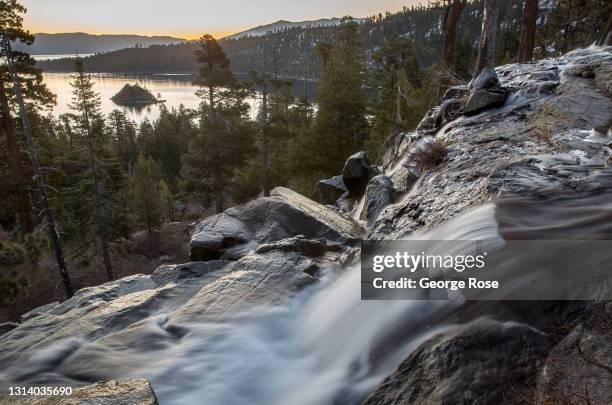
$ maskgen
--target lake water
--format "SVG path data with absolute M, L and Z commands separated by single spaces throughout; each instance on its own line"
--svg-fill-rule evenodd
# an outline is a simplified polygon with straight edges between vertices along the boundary
M 192 75 L 167 74 L 161 75 L 140 75 L 136 76 L 103 74 L 92 74 L 91 77 L 94 83 L 94 90 L 100 94 L 102 105 L 102 113 L 107 114 L 116 109 L 121 109 L 135 122 L 140 123 L 146 118 L 152 121 L 158 118 L 160 114 L 160 106 L 155 104 L 141 107 L 126 107 L 115 104 L 111 99 L 126 83 L 132 84 L 137 83 L 149 90 L 152 94 L 161 99 L 166 100 L 165 104 L 168 109 L 177 108 L 182 104 L 188 108 L 197 108 L 201 100 L 194 95 L 197 87 L 192 84 L 194 79 Z M 72 100 L 71 73 L 43 73 L 44 80 L 49 89 L 57 95 L 57 104 L 53 110 L 54 115 L 66 113 L 70 111 L 68 106 Z M 257 108 L 259 103 L 257 99 L 250 99 L 246 101 L 251 105 L 251 115 L 256 116 Z
M 77 56 L 86 57 L 94 55 L 94 54 L 89 53 L 91 54 L 54 54 L 46 55 L 42 54 L 36 55 L 31 55 L 34 59 L 38 61 L 55 60 L 59 59 L 76 57 Z

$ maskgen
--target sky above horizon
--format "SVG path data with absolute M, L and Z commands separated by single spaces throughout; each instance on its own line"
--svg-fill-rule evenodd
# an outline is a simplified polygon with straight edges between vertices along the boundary
M 311 0 L 307 1 L 269 0 L 178 0 L 172 1 L 162 0 L 20 0 L 29 10 L 25 17 L 25 27 L 34 33 L 84 32 L 95 34 L 119 34 L 168 35 L 190 39 L 209 33 L 219 37 L 280 20 L 299 21 L 350 15 L 354 17 L 367 17 L 381 12 L 401 10 L 403 6 L 409 6 L 427 2 L 424 0 Z

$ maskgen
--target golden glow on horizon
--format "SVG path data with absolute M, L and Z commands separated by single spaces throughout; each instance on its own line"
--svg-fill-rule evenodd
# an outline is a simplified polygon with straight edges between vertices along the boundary
M 374 2 L 367 0 L 312 0 L 298 4 L 284 0 L 262 0 L 258 2 L 238 0 L 231 2 L 220 2 L 216 0 L 177 0 L 174 7 L 168 7 L 164 0 L 108 0 L 104 2 L 77 0 L 19 0 L 28 8 L 28 12 L 24 17 L 24 24 L 32 33 L 67 33 L 82 32 L 94 34 L 123 34 L 155 36 L 171 36 L 194 40 L 207 32 L 219 38 L 280 20 L 301 21 L 343 16 L 348 14 L 358 17 L 369 16 L 385 10 L 396 11 L 402 7 L 425 2 L 425 0 L 381 0 Z M 237 14 L 237 8 L 244 12 Z M 112 3 L 113 7 L 107 7 Z
M 127 30 L 116 32 L 109 30 L 84 29 L 83 27 L 64 27 L 60 28 L 56 27 L 41 27 L 34 25 L 27 27 L 31 33 L 46 33 L 50 34 L 61 33 L 67 33 L 82 32 L 94 35 L 131 35 L 154 36 L 168 36 L 190 40 L 198 39 L 205 34 L 210 34 L 217 38 L 221 38 L 249 29 L 249 27 L 242 27 L 229 30 L 213 30 L 191 31 L 166 33 L 154 32 L 134 32 Z

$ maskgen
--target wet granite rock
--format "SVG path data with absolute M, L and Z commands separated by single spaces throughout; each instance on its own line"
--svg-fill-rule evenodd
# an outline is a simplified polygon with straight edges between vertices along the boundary
M 344 194 L 348 191 L 344 184 L 342 176 L 338 175 L 333 177 L 329 179 L 320 180 L 317 184 L 315 188 L 315 194 L 317 197 L 317 202 L 326 205 L 332 205 Z
M 549 343 L 546 335 L 526 325 L 509 322 L 505 323 L 484 319 L 480 319 L 464 325 L 452 327 L 420 345 L 399 367 L 396 372 L 382 382 L 374 392 L 362 403 L 365 405 L 454 404 L 476 404 L 513 403 L 513 389 L 520 391 L 533 389 L 537 373 L 549 350 Z
M 612 403 L 612 304 L 608 303 L 594 304 L 582 318 L 582 322 L 573 328 L 551 351 L 538 375 L 536 397 L 537 403 L 578 403 L 607 404 Z
M 152 280 L 159 285 L 161 285 L 172 282 L 177 282 L 186 278 L 201 277 L 210 273 L 224 268 L 233 266 L 233 262 L 220 260 L 212 260 L 214 261 L 202 262 L 194 262 L 175 265 L 163 265 L 157 268 L 151 275 Z
M 197 225 L 191 240 L 191 260 L 202 261 L 220 259 L 236 260 L 245 256 L 260 245 L 300 235 L 310 239 L 324 238 L 333 241 L 345 241 L 359 237 L 362 229 L 353 219 L 329 207 L 319 204 L 288 189 L 280 188 L 273 189 L 271 197 L 257 199 L 243 205 L 231 208 L 222 213 L 206 219 Z
M 563 69 L 579 60 L 603 66 L 612 61 L 612 53 L 594 48 L 570 53 L 559 58 L 542 60 L 535 64 L 516 64 L 501 66 L 496 69 L 501 86 L 514 91 L 504 108 L 486 110 L 475 116 L 463 116 L 450 123 L 435 137 L 420 134 L 403 136 L 397 140 L 396 154 L 386 159 L 396 165 L 389 175 L 393 180 L 399 197 L 380 214 L 367 237 L 377 239 L 396 239 L 417 230 L 425 230 L 440 224 L 461 212 L 500 195 L 530 195 L 539 189 L 575 190 L 578 184 L 590 184 L 594 175 L 609 168 L 608 141 L 594 137 L 591 130 L 595 128 L 607 128 L 612 118 L 612 100 L 596 85 L 595 80 L 562 74 Z M 443 140 L 447 146 L 447 154 L 443 165 L 430 172 L 418 173 L 416 184 L 410 164 L 411 157 L 426 138 Z M 536 91 L 546 80 L 559 76 L 560 84 L 553 93 Z M 409 187 L 401 186 L 409 178 Z

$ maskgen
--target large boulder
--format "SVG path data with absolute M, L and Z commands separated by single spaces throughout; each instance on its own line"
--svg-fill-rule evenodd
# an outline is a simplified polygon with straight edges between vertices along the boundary
M 372 225 L 378 216 L 379 213 L 387 206 L 393 202 L 395 190 L 393 182 L 388 176 L 380 175 L 371 179 L 367 186 L 366 195 L 366 216 L 369 225 Z
M 206 219 L 197 225 L 191 240 L 191 260 L 196 261 L 204 261 L 218 259 L 236 260 L 245 256 L 260 245 L 300 235 L 310 239 L 322 238 L 332 241 L 346 241 L 358 238 L 361 234 L 361 227 L 351 218 L 329 207 L 319 204 L 288 189 L 280 188 L 273 189 L 271 197 L 257 199 L 246 204 L 228 209 L 223 213 Z
M 150 316 L 163 307 L 179 306 L 193 296 L 203 284 L 218 276 L 213 274 L 209 276 L 205 275 L 168 283 L 166 278 L 160 277 L 159 285 L 151 276 L 141 275 L 131 276 L 98 286 L 78 290 L 73 297 L 42 312 L 26 320 L 17 327 L 0 336 L 0 364 L 19 364 L 4 374 L 18 381 L 31 373 L 47 371 L 54 368 L 57 363 L 65 360 L 66 355 L 75 351 L 89 339 L 93 341 L 101 337 L 124 329 Z M 34 359 L 31 363 L 26 360 L 39 348 L 52 347 L 56 344 L 60 346 L 51 351 L 42 359 Z
M 342 176 L 338 175 L 333 177 L 329 179 L 320 180 L 317 184 L 315 188 L 315 194 L 319 203 L 326 205 L 332 205 L 344 194 L 348 191 L 344 183 Z
M 236 262 L 232 271 L 205 285 L 186 303 L 171 315 L 171 321 L 180 324 L 200 319 L 204 320 L 213 317 L 217 319 L 225 314 L 237 313 L 257 305 L 268 305 L 282 302 L 307 286 L 316 282 L 320 267 L 317 260 L 294 252 L 284 250 L 280 245 L 277 249 L 266 249 L 257 253 L 250 253 Z
M 359 198 L 365 191 L 368 182 L 371 177 L 370 163 L 366 152 L 362 151 L 356 153 L 348 158 L 342 171 L 342 179 L 349 193 L 349 196 L 353 198 Z
M 483 90 L 478 90 L 471 94 L 463 109 L 463 113 L 466 115 L 473 115 L 490 108 L 497 108 L 503 106 L 508 96 L 507 92 L 497 89 L 485 89 Z
M 487 109 L 502 107 L 509 95 L 509 91 L 501 86 L 494 69 L 484 69 L 469 85 L 469 95 L 463 109 L 463 115 L 475 115 Z
M 35 397 L 20 397 L 18 400 L 13 397 L 0 397 L 0 405 L 18 404 L 31 405 L 114 405 L 119 404 L 158 405 L 158 400 L 151 386 L 147 380 L 143 379 L 131 379 L 120 381 L 113 380 L 97 383 L 92 385 L 76 388 L 71 395 L 67 396 Z
M 478 404 L 511 403 L 518 401 L 518 396 L 512 399 L 513 389 L 518 394 L 533 388 L 537 372 L 547 355 L 549 348 L 547 336 L 529 326 L 515 323 L 505 323 L 484 319 L 480 319 L 470 323 L 452 328 L 425 342 L 403 362 L 395 373 L 383 381 L 373 393 L 365 400 L 364 405 L 454 404 Z

